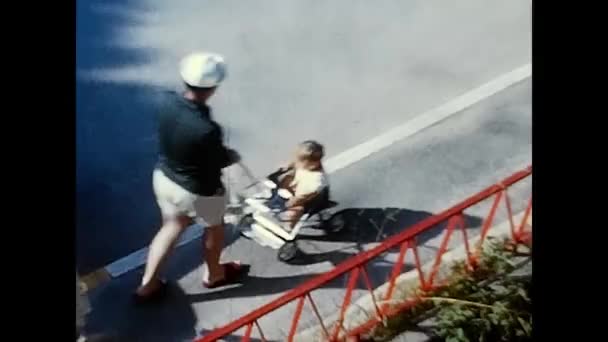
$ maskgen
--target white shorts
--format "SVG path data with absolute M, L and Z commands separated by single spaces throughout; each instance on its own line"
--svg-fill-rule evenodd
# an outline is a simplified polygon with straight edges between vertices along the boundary
M 163 219 L 170 219 L 184 215 L 193 218 L 195 222 L 204 226 L 214 226 L 222 224 L 227 204 L 227 197 L 224 193 L 213 196 L 201 196 L 190 192 L 180 186 L 171 180 L 159 169 L 155 169 L 153 173 L 153 186 L 155 195 L 163 217 Z

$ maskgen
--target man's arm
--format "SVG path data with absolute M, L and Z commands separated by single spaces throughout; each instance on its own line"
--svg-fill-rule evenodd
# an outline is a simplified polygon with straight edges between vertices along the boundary
M 218 128 L 208 135 L 207 138 L 206 144 L 209 156 L 212 156 L 217 164 L 221 168 L 225 168 L 230 166 L 240 161 L 240 155 L 236 151 L 225 146 L 223 142 L 221 129 Z
M 222 153 L 223 155 L 221 164 L 223 169 L 237 163 L 240 162 L 241 158 L 238 152 L 235 150 L 222 145 L 223 151 Z

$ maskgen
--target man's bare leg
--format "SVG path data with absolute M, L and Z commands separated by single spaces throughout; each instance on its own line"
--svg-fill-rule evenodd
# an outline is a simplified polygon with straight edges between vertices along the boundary
M 220 224 L 215 226 L 211 226 L 205 229 L 203 245 L 205 261 L 206 261 L 208 270 L 208 277 L 207 282 L 212 283 L 225 278 L 224 269 L 220 264 L 220 259 L 224 244 L 224 224 Z
M 191 224 L 191 218 L 182 215 L 181 217 L 165 220 L 163 225 L 154 238 L 150 246 L 145 270 L 141 284 L 136 293 L 141 296 L 145 296 L 155 291 L 160 285 L 158 274 L 162 265 L 170 253 L 182 232 Z

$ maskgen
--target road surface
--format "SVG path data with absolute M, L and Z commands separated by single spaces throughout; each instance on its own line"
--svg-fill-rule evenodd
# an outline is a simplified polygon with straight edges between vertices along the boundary
M 364 1 L 338 0 L 329 2 L 264 0 L 253 2 L 232 1 L 158 0 L 94 0 L 77 2 L 77 253 L 79 270 L 84 274 L 148 245 L 158 226 L 159 216 L 151 190 L 151 170 L 155 162 L 156 146 L 154 113 L 159 95 L 164 89 L 179 87 L 176 66 L 180 57 L 196 48 L 224 53 L 229 64 L 229 77 L 212 102 L 217 119 L 225 125 L 230 144 L 240 150 L 247 164 L 259 175 L 265 174 L 289 156 L 295 144 L 304 139 L 314 138 L 324 143 L 330 157 L 412 119 L 418 115 L 530 61 L 530 2 L 526 0 L 508 1 L 471 0 L 456 2 L 444 0 L 379 0 L 371 4 Z M 422 188 L 417 196 L 444 196 Z M 419 170 L 425 175 L 433 170 Z

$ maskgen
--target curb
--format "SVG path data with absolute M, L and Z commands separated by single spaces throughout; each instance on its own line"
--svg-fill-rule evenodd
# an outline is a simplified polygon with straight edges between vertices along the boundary
M 148 252 L 148 247 L 145 247 L 92 272 L 80 277 L 82 283 L 84 283 L 86 291 L 90 291 L 104 284 L 145 264 L 146 259 Z M 190 242 L 202 236 L 203 227 L 197 224 L 196 224 L 189 227 L 181 236 L 175 248 L 177 248 Z
M 105 268 L 101 268 L 97 270 L 80 277 L 80 282 L 84 285 L 83 292 L 87 293 L 100 285 L 105 283 L 111 280 L 111 275 Z
M 376 316 L 374 303 L 371 294 L 366 294 L 350 304 L 345 314 L 343 324 L 344 329 L 348 331 L 365 323 L 371 318 Z M 405 297 L 407 293 L 417 289 L 420 285 L 418 271 L 414 269 L 400 275 L 395 282 L 393 298 L 401 298 Z M 435 279 L 439 279 L 449 273 L 451 265 L 455 262 L 464 260 L 466 256 L 466 252 L 464 244 L 447 252 L 442 257 L 442 261 Z M 298 332 L 293 341 L 300 341 L 304 342 L 313 341 L 325 341 L 323 329 L 319 324 Z M 498 238 L 510 236 L 511 232 L 510 224 L 508 218 L 505 221 L 490 228 L 486 238 Z M 378 300 L 384 297 L 389 285 L 388 283 L 384 283 L 373 291 L 373 296 Z M 325 327 L 329 330 L 339 318 L 339 311 L 323 319 Z M 422 265 L 423 274 L 427 276 L 434 263 L 434 259 Z M 523 219 L 524 213 L 523 211 L 513 216 L 513 219 L 516 224 Z M 478 235 L 468 240 L 469 246 L 473 246 L 480 240 L 480 236 Z M 532 214 L 531 212 L 526 223 L 531 226 Z
M 90 291 L 110 281 L 134 270 L 144 265 L 148 254 L 149 247 L 145 247 L 126 256 L 81 277 L 81 282 L 85 285 L 86 291 Z M 180 247 L 189 243 L 203 236 L 204 227 L 198 224 L 194 224 L 186 229 L 186 230 L 180 237 L 173 251 Z M 225 217 L 225 225 L 227 230 L 232 229 L 239 217 L 228 213 Z

